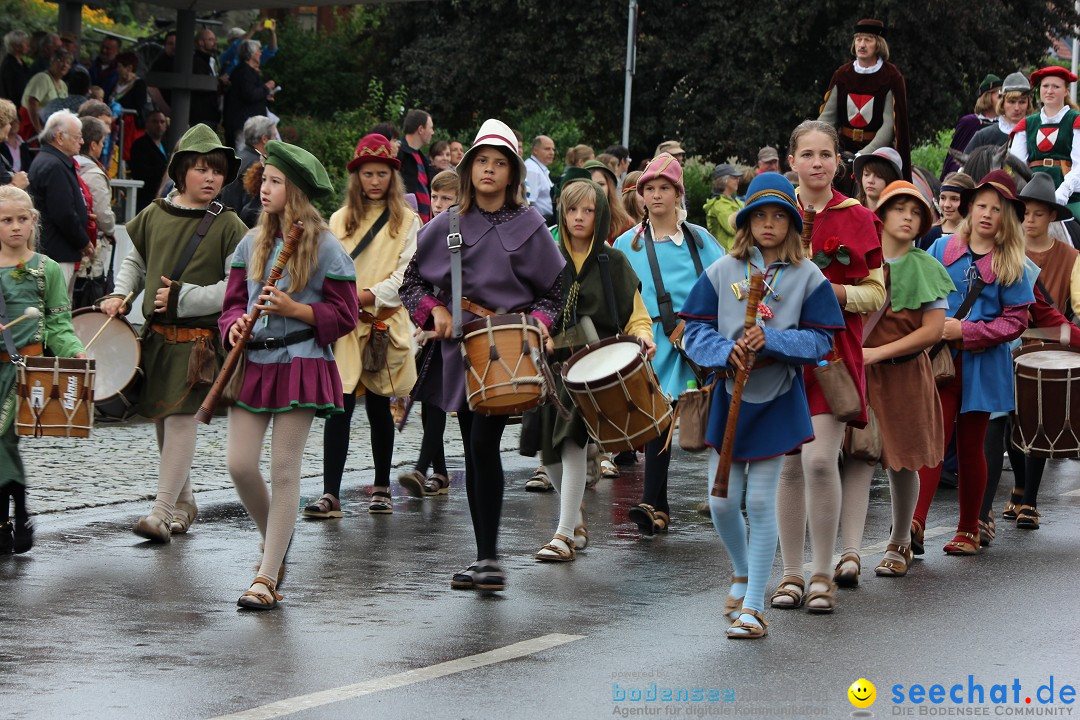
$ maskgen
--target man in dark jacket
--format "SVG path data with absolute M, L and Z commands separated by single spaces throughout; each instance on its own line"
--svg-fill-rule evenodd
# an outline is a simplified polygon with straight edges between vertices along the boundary
M 218 68 L 216 55 L 217 47 L 216 35 L 210 29 L 204 29 L 196 34 L 196 48 L 193 60 L 193 74 L 218 78 Z M 190 119 L 190 125 L 202 123 L 216 130 L 220 120 L 219 95 L 216 89 L 212 91 L 195 91 L 191 92 Z
M 240 169 L 234 182 L 226 186 L 222 192 L 221 202 L 234 210 L 248 227 L 254 227 L 262 211 L 261 200 L 257 193 L 253 196 L 248 193 L 244 182 L 247 171 L 265 155 L 267 143 L 274 138 L 277 130 L 275 120 L 265 116 L 252 116 L 246 121 L 243 129 L 244 139 L 244 148 L 237 153 L 241 161 Z
M 133 179 L 142 181 L 145 185 L 137 191 L 136 213 L 141 211 L 157 197 L 167 170 L 169 155 L 163 143 L 168 126 L 168 119 L 161 111 L 155 110 L 149 114 L 146 123 L 145 134 L 132 143 L 128 166 Z
M 46 123 L 41 138 L 41 150 L 30 166 L 28 189 L 41 215 L 40 251 L 60 264 L 70 288 L 77 263 L 92 251 L 88 230 L 88 210 L 79 182 L 74 158 L 79 152 L 82 142 L 81 123 L 76 115 L 66 109 L 53 114 Z

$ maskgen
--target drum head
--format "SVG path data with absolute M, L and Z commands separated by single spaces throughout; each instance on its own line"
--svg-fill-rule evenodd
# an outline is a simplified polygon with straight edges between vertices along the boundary
M 584 383 L 593 382 L 609 376 L 633 364 L 641 356 L 641 346 L 638 342 L 622 340 L 585 349 L 569 361 L 565 376 L 566 380 L 573 383 Z
M 102 329 L 100 334 L 87 351 L 87 357 L 96 360 L 96 375 L 94 389 L 94 401 L 101 401 L 118 394 L 134 379 L 141 359 L 141 348 L 137 334 L 127 320 L 118 316 L 106 324 L 110 316 L 94 308 L 83 308 L 73 312 L 72 321 L 76 335 L 85 346 Z
M 1066 370 L 1074 368 L 1080 368 L 1080 353 L 1064 350 L 1039 350 L 1039 351 L 1022 354 L 1017 357 L 1015 361 L 1018 366 L 1035 369 L 1052 370 Z

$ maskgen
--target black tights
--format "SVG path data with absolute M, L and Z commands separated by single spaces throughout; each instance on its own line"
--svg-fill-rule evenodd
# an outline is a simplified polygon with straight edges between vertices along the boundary
M 477 548 L 477 560 L 495 559 L 497 555 L 497 542 L 504 488 L 504 477 L 500 455 L 501 438 L 508 419 L 504 416 L 486 416 L 467 411 L 458 411 L 458 418 L 465 455 L 466 489 Z
M 26 504 L 26 489 L 24 485 L 14 481 L 10 481 L 0 487 L 0 524 L 8 522 L 10 518 L 9 511 L 10 503 L 14 500 L 14 512 L 16 521 L 21 524 L 25 524 L 28 519 Z
M 662 453 L 666 439 L 666 432 L 659 437 L 645 444 L 644 483 L 642 503 L 652 505 L 655 509 L 666 513 L 670 512 L 667 495 L 669 465 L 671 457 L 671 450 Z
M 348 393 L 343 396 L 344 412 L 327 418 L 324 431 L 324 492 L 340 498 L 340 488 L 350 443 L 351 419 L 356 405 L 356 393 Z M 375 469 L 374 487 L 388 488 L 390 484 L 390 473 L 394 444 L 394 430 L 389 398 L 365 391 L 364 404 L 370 429 L 372 456 Z
M 423 429 L 423 437 L 419 456 L 416 465 L 416 470 L 425 475 L 430 465 L 433 472 L 447 476 L 447 470 L 445 456 L 444 437 L 446 421 L 446 413 L 440 408 L 431 403 L 423 403 L 421 410 L 421 417 Z
M 1014 475 L 1014 494 L 1023 494 L 1022 504 L 1036 507 L 1038 494 L 1046 462 L 1045 458 L 1026 456 L 1010 442 L 1012 430 L 1011 421 L 1007 416 L 990 421 L 985 438 L 984 449 L 987 461 L 987 484 L 980 514 L 980 520 L 988 521 L 1000 479 L 1003 463 L 1004 452 L 1008 452 Z

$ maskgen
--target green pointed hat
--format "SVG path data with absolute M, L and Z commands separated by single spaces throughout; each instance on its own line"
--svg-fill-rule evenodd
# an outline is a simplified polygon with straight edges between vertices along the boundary
M 196 124 L 185 133 L 180 140 L 176 150 L 170 159 L 168 167 L 168 175 L 173 182 L 177 183 L 176 170 L 178 159 L 185 153 L 205 154 L 215 151 L 223 151 L 228 159 L 228 169 L 224 183 L 228 185 L 236 179 L 241 162 L 231 147 L 223 145 L 214 131 L 205 124 Z

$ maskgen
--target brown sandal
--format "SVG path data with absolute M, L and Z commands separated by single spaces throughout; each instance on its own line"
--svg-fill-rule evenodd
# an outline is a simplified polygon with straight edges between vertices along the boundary
M 898 561 L 887 558 L 883 559 L 875 569 L 876 575 L 884 577 L 901 577 L 906 575 L 911 565 L 913 555 L 909 546 L 903 546 L 893 543 L 889 543 L 887 547 L 887 552 L 893 552 L 902 556 L 904 560 Z
M 835 609 L 835 594 L 836 586 L 828 575 L 824 574 L 813 574 L 810 580 L 810 587 L 815 583 L 827 584 L 828 589 L 823 591 L 817 591 L 811 590 L 806 597 L 805 602 L 808 612 L 816 614 L 823 614 L 832 613 Z M 815 600 L 823 600 L 827 601 L 827 605 L 819 606 L 814 606 L 809 603 Z
M 537 560 L 547 562 L 567 562 L 572 561 L 576 558 L 575 539 L 556 532 L 552 540 L 558 540 L 566 544 L 567 549 L 554 545 L 553 542 L 544 545 L 534 556 Z M 546 550 L 554 554 L 545 554 Z
M 657 510 L 655 513 L 654 528 L 655 532 L 666 534 L 670 523 L 670 518 L 667 512 Z
M 802 606 L 804 600 L 805 590 L 805 583 L 803 578 L 798 576 L 785 576 L 780 583 L 770 598 L 770 603 L 773 608 L 784 609 L 796 609 Z M 777 599 L 786 597 L 792 600 L 792 604 L 776 603 Z
M 949 555 L 974 555 L 978 553 L 980 548 L 980 539 L 978 533 L 962 532 L 958 531 L 952 540 L 944 546 L 943 551 Z
M 319 499 L 313 503 L 305 507 L 303 511 L 303 516 L 313 518 L 343 518 L 343 513 L 338 498 L 328 492 Z
M 651 504 L 641 503 L 629 509 L 628 514 L 628 518 L 637 525 L 640 531 L 643 535 L 652 536 L 656 532 L 657 520 L 656 510 Z
M 726 637 L 733 639 L 756 639 L 764 637 L 768 634 L 768 625 L 761 613 L 752 609 L 742 609 L 739 615 L 744 614 L 751 615 L 759 621 L 760 626 L 743 622 L 738 617 L 735 621 L 726 631 Z M 746 629 L 748 632 L 732 632 L 740 629 Z
M 447 476 L 439 473 L 434 473 L 424 481 L 424 490 L 425 494 L 430 496 L 437 495 L 448 495 L 451 482 Z
M 833 580 L 838 586 L 852 588 L 858 586 L 861 569 L 861 558 L 857 553 L 851 552 L 847 552 L 842 555 L 834 570 Z M 843 565 L 849 561 L 854 562 L 856 566 L 856 570 L 854 574 L 848 574 L 840 572 Z
M 276 582 L 259 574 L 253 581 L 249 590 L 243 593 L 237 602 L 238 606 L 245 609 L 258 610 L 270 610 L 276 608 L 283 596 L 276 591 Z M 269 592 L 251 589 L 260 584 L 265 585 Z
M 171 534 L 185 534 L 193 523 L 198 514 L 198 509 L 194 503 L 176 502 L 174 514 L 170 526 Z
M 1039 519 L 1041 516 L 1035 507 L 1028 505 L 1022 505 L 1017 508 L 1016 527 L 1019 529 L 1039 529 Z
M 723 613 L 729 620 L 737 621 L 739 615 L 743 600 L 745 596 L 736 598 L 729 594 L 725 601 Z M 731 580 L 732 584 L 740 584 L 748 582 L 748 577 L 744 576 L 736 576 L 732 575 Z

